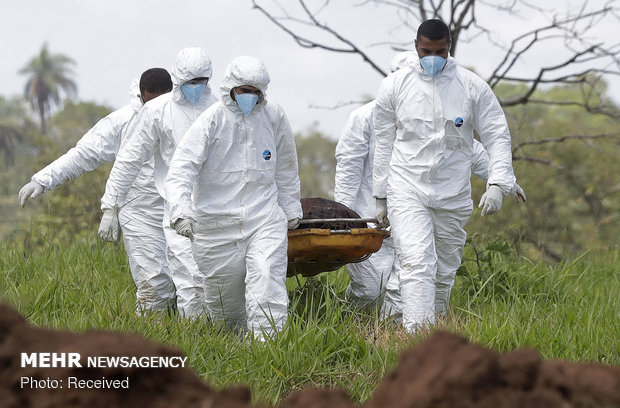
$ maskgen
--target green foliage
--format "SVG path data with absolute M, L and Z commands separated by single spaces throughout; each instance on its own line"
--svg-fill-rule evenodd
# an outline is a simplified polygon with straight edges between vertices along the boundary
M 301 188 L 301 197 L 312 197 L 333 198 L 334 190 L 335 170 L 336 166 L 335 153 L 336 142 L 328 138 L 315 129 L 310 129 L 307 134 L 296 134 L 296 140 Z
M 19 156 L 15 165 L 11 167 L 10 174 L 11 179 L 5 181 L 10 187 L 2 193 L 7 195 L 0 198 L 0 205 L 5 202 L 10 212 L 5 213 L 7 223 L 11 223 L 14 230 L 17 224 L 24 230 L 34 229 L 42 232 L 49 240 L 58 240 L 63 235 L 72 235 L 84 231 L 95 231 L 101 217 L 100 206 L 100 199 L 103 194 L 111 164 L 102 165 L 94 171 L 81 176 L 52 191 L 48 192 L 33 200 L 28 200 L 26 207 L 20 210 L 17 204 L 17 194 L 21 186 L 27 183 L 32 175 L 65 153 L 100 119 L 110 112 L 109 108 L 86 102 L 75 103 L 67 102 L 62 110 L 51 118 L 50 136 L 45 136 L 32 129 L 26 134 L 25 141 L 21 147 L 23 153 Z M 19 224 L 12 215 L 17 211 Z
M 307 279 L 288 278 L 290 313 L 284 331 L 274 340 L 263 344 L 251 341 L 205 321 L 185 321 L 173 316 L 148 315 L 140 318 L 135 313 L 135 295 L 124 251 L 101 241 L 93 233 L 63 238 L 58 243 L 44 236 L 34 239 L 42 244 L 29 246 L 19 241 L 3 241 L 0 247 L 0 298 L 17 308 L 32 324 L 76 331 L 99 329 L 137 333 L 151 340 L 179 348 L 188 358 L 188 365 L 208 383 L 218 388 L 239 384 L 249 385 L 256 403 L 275 403 L 291 392 L 309 385 L 344 388 L 356 402 L 362 402 L 368 399 L 378 383 L 397 363 L 400 352 L 423 339 L 427 333 L 409 336 L 401 329 L 379 321 L 374 311 L 358 311 L 343 299 L 349 277 L 343 269 Z M 620 334 L 614 322 L 620 309 L 620 250 L 587 253 L 577 258 L 568 258 L 553 267 L 519 257 L 500 239 L 488 241 L 483 237 L 475 237 L 468 247 L 463 275 L 457 276 L 448 316 L 438 323 L 438 328 L 461 334 L 476 342 L 500 351 L 523 347 L 535 347 L 545 358 L 620 364 L 617 340 Z
M 525 255 L 531 258 L 542 256 L 557 262 L 565 253 L 580 253 L 589 248 L 604 248 L 618 245 L 620 226 L 620 125 L 617 120 L 620 110 L 608 100 L 600 100 L 595 92 L 587 101 L 590 106 L 603 109 L 611 114 L 595 114 L 571 103 L 582 99 L 584 92 L 578 85 L 566 85 L 539 92 L 534 96 L 536 100 L 556 102 L 561 104 L 533 103 L 506 109 L 513 138 L 514 165 L 517 182 L 524 188 L 529 203 L 516 205 L 510 197 L 505 197 L 501 213 L 482 218 L 476 210 L 467 228 L 469 233 L 496 234 L 500 231 L 507 234 L 511 242 Z M 512 94 L 518 94 L 520 86 L 503 85 L 497 89 L 499 96 L 509 100 Z M 475 179 L 472 183 L 475 206 L 484 192 L 484 185 Z M 600 92 L 604 91 L 604 84 L 600 83 Z
M 3 157 L 2 166 L 10 165 L 14 164 L 14 159 L 18 152 L 19 145 L 25 142 L 26 134 L 33 131 L 33 124 L 29 117 L 23 100 L 14 98 L 9 101 L 0 95 L 0 153 Z
M 499 290 L 506 288 L 501 275 L 496 274 L 497 264 L 502 262 L 503 258 L 511 255 L 513 251 L 509 243 L 498 236 L 484 236 L 474 235 L 468 237 L 463 262 L 457 272 L 457 276 L 464 278 L 463 290 L 467 291 L 468 294 L 474 296 L 482 290 L 488 285 L 494 286 Z
M 618 364 L 620 354 L 616 343 L 619 333 L 618 326 L 613 324 L 620 309 L 620 276 L 616 273 L 620 267 L 620 250 L 616 248 L 609 251 L 584 253 L 575 258 L 567 258 L 552 266 L 518 257 L 512 251 L 506 252 L 493 246 L 498 244 L 501 249 L 504 245 L 497 241 L 484 250 L 488 264 L 482 266 L 476 262 L 475 248 L 467 247 L 468 255 L 452 293 L 451 301 L 453 309 L 449 319 L 458 332 L 467 333 L 471 339 L 502 351 L 512 350 L 517 347 L 529 347 L 537 349 L 544 358 L 598 361 L 610 364 Z
M 11 99 L 6 99 L 0 96 L 0 240 L 16 229 L 17 223 L 15 212 L 18 207 L 17 202 L 17 193 L 26 172 L 26 168 L 30 164 L 29 149 L 30 143 L 38 132 L 36 126 L 29 116 L 23 100 L 15 98 Z
M 58 188 L 43 195 L 34 205 L 38 208 L 38 212 L 33 218 L 33 224 L 38 230 L 49 231 L 61 231 L 65 234 L 76 234 L 81 231 L 92 231 L 96 230 L 101 217 L 100 200 L 104 192 L 107 177 L 112 165 L 107 163 L 92 172 L 82 175 Z M 54 139 L 47 138 L 45 143 L 41 143 L 45 148 L 34 162 L 37 166 L 33 173 L 42 168 L 63 154 L 70 148 L 101 118 L 105 116 L 110 112 L 108 108 L 91 103 L 83 102 L 75 104 L 68 102 L 64 109 L 53 117 L 51 123 L 53 127 Z

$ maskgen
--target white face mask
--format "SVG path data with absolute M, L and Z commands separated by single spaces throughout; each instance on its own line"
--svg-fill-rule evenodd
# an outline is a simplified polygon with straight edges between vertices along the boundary
M 420 59 L 420 62 L 425 71 L 432 77 L 436 76 L 444 67 L 448 61 L 446 59 L 440 56 L 436 55 L 432 55 L 430 56 L 426 56 Z
M 258 95 L 251 93 L 243 93 L 241 94 L 236 94 L 235 97 L 237 104 L 242 111 L 245 116 L 249 115 L 256 104 L 258 100 Z
M 184 84 L 181 86 L 181 90 L 191 104 L 195 104 L 199 99 L 203 92 L 207 84 Z

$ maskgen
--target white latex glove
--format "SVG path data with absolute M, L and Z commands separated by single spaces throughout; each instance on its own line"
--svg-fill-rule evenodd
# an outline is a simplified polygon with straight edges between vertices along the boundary
M 387 200 L 384 198 L 376 198 L 376 202 L 375 217 L 377 220 L 379 226 L 383 228 L 389 226 L 389 221 L 387 217 Z
M 519 203 L 519 199 L 520 200 L 524 202 L 527 202 L 527 198 L 523 189 L 515 182 L 515 183 L 510 193 L 513 197 L 515 202 Z
M 289 230 L 293 230 L 297 228 L 298 227 L 300 223 L 300 218 L 298 217 L 296 217 L 289 220 L 288 221 L 288 228 Z
M 107 208 L 103 210 L 103 215 L 100 224 L 98 232 L 99 237 L 103 240 L 110 242 L 114 242 L 118 241 L 119 237 L 119 230 L 118 209 L 116 208 L 111 209 Z
M 25 204 L 25 203 L 28 198 L 35 198 L 44 192 L 44 187 L 39 184 L 36 181 L 32 180 L 21 188 L 19 192 L 19 202 L 22 208 Z
M 482 196 L 478 207 L 482 209 L 481 215 L 483 216 L 489 214 L 495 214 L 501 209 L 503 197 L 502 191 L 498 185 L 490 185 L 487 190 Z
M 189 218 L 179 218 L 174 224 L 174 228 L 178 234 L 184 236 L 188 238 L 193 242 L 194 237 L 193 232 L 194 234 L 194 226 L 195 222 Z

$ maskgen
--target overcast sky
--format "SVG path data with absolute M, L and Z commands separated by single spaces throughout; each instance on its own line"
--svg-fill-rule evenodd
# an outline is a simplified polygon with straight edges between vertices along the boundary
M 7 97 L 22 94 L 25 77 L 16 74 L 40 49 L 44 42 L 48 42 L 50 51 L 67 55 L 74 59 L 79 99 L 119 108 L 128 102 L 128 84 L 147 68 L 158 66 L 170 69 L 179 50 L 189 46 L 202 46 L 209 52 L 214 64 L 212 88 L 219 96 L 218 87 L 227 65 L 234 56 L 247 55 L 263 58 L 270 72 L 271 80 L 267 98 L 282 105 L 287 113 L 294 131 L 308 130 L 316 120 L 320 129 L 332 137 L 338 137 L 352 106 L 335 110 L 311 109 L 309 105 L 332 106 L 344 101 L 361 100 L 365 96 L 373 97 L 382 78 L 357 56 L 301 48 L 286 34 L 277 28 L 256 10 L 252 10 L 250 0 L 99 0 L 21 0 L 3 2 L 0 29 L 0 94 Z M 413 31 L 406 29 L 397 29 L 398 21 L 391 8 L 373 6 L 353 7 L 362 0 L 339 0 L 331 2 L 321 15 L 321 19 L 358 44 L 387 70 L 390 61 L 395 52 L 388 47 L 372 45 L 389 40 L 412 41 Z M 545 21 L 531 11 L 509 17 L 478 7 L 480 20 L 496 30 L 496 39 L 505 44 L 513 37 Z M 502 55 L 483 36 L 468 44 L 459 44 L 457 62 L 473 68 L 486 79 Z M 551 63 L 561 58 L 557 46 L 536 51 L 518 66 L 520 72 L 534 72 L 539 65 Z M 618 20 L 608 19 L 597 24 L 596 39 L 618 42 Z M 584 2 L 543 0 L 534 2 L 573 9 Z M 620 80 L 610 77 L 612 94 L 620 95 Z M 297 4 L 290 0 L 281 0 L 282 5 Z M 321 5 L 325 0 L 314 2 Z

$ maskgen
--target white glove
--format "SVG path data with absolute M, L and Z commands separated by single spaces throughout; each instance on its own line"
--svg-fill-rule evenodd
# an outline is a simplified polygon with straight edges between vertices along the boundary
M 379 226 L 383 228 L 389 226 L 389 221 L 387 217 L 387 200 L 384 198 L 376 198 L 376 202 L 375 217 L 377 220 Z
M 482 196 L 478 207 L 482 209 L 481 215 L 483 216 L 489 214 L 495 214 L 501 209 L 503 197 L 502 191 L 500 187 L 495 185 L 490 185 L 487 190 Z
M 288 221 L 288 228 L 289 230 L 293 230 L 297 228 L 298 227 L 300 223 L 300 218 L 298 217 L 296 217 L 289 220 Z
M 179 218 L 174 224 L 174 228 L 179 235 L 184 236 L 188 238 L 193 242 L 194 238 L 194 226 L 195 222 L 189 218 Z
M 518 203 L 520 198 L 523 202 L 527 202 L 527 198 L 523 189 L 515 182 L 515 183 L 510 193 L 513 197 L 515 202 Z
M 110 242 L 114 242 L 118 241 L 119 237 L 119 227 L 118 212 L 118 208 L 107 208 L 103 210 L 103 214 L 98 231 L 98 235 L 102 240 Z
M 35 181 L 33 180 L 28 183 L 22 187 L 19 193 L 19 202 L 22 208 L 25 204 L 25 203 L 28 198 L 35 198 L 44 192 L 44 187 Z

